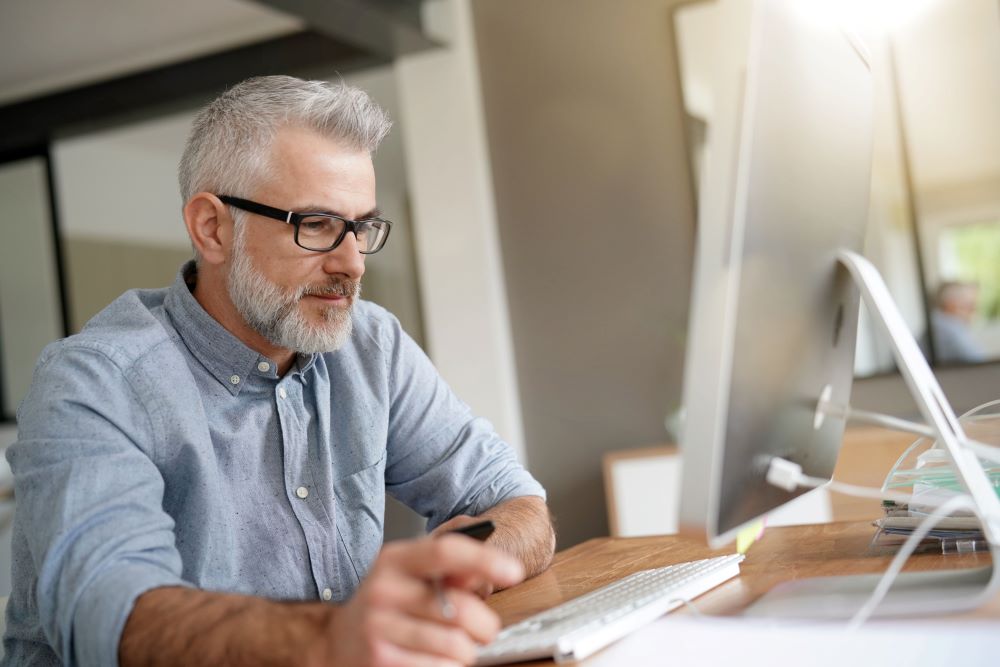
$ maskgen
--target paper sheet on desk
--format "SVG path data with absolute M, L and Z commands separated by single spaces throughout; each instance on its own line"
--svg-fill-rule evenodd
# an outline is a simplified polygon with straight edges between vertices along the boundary
M 835 667 L 942 666 L 952 664 L 970 667 L 1000 664 L 1000 628 L 996 620 L 934 621 L 875 621 L 852 633 L 847 631 L 844 623 L 794 623 L 724 617 L 687 617 L 675 615 L 662 618 L 591 658 L 586 665 L 643 665 L 753 667 Z

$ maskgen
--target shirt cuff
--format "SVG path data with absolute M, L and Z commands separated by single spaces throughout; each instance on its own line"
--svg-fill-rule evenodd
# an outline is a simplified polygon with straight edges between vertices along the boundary
M 527 479 L 522 478 L 513 483 L 499 484 L 501 483 L 492 484 L 485 491 L 473 499 L 469 513 L 473 515 L 479 515 L 496 506 L 511 499 L 527 496 L 539 497 L 544 501 L 548 498 L 543 486 L 528 475 Z
M 118 666 L 118 652 L 121 635 L 137 598 L 142 594 L 154 588 L 168 586 L 195 587 L 189 583 L 182 580 L 174 573 L 144 564 L 130 563 L 123 566 L 112 567 L 94 579 L 82 593 L 74 615 L 73 648 L 76 660 L 72 662 L 82 667 Z

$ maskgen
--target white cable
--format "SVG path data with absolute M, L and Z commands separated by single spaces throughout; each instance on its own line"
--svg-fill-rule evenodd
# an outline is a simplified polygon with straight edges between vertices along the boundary
M 848 407 L 844 416 L 849 420 L 862 422 L 915 434 L 930 438 L 937 439 L 937 433 L 927 425 L 888 415 L 861 410 Z
M 844 418 L 849 421 L 855 421 L 911 433 L 935 440 L 939 439 L 936 431 L 927 425 L 888 415 L 853 408 L 824 401 L 820 403 L 820 409 L 827 415 Z M 966 437 L 961 437 L 960 442 L 980 457 L 1000 464 L 1000 448 L 972 440 Z M 979 410 L 999 404 L 1000 400 L 981 405 L 973 410 Z M 975 419 L 969 411 L 959 419 L 964 420 Z
M 995 399 L 979 405 L 963 413 L 959 418 L 960 420 L 973 419 L 995 418 L 998 415 L 983 415 L 977 414 L 989 408 L 1000 405 L 1000 399 Z
M 767 476 L 767 481 L 773 485 L 791 492 L 798 487 L 805 487 L 816 488 L 825 486 L 832 490 L 848 495 L 870 498 L 877 500 L 892 500 L 901 504 L 909 504 L 912 495 L 896 492 L 884 491 L 805 475 L 802 471 L 801 466 L 795 463 L 779 457 L 771 459 Z
M 969 495 L 955 495 L 936 507 L 905 540 L 868 599 L 849 621 L 847 630 L 855 631 L 868 620 L 885 597 L 908 559 L 939 521 L 960 509 L 969 510 L 978 516 L 977 508 Z M 806 476 L 797 464 L 781 459 L 779 464 L 772 460 L 768 473 L 768 481 L 788 490 L 792 479 L 802 486 L 827 486 L 832 490 L 850 495 L 887 499 L 908 503 L 911 496 L 886 490 L 886 484 L 877 492 L 873 489 Z M 827 414 L 920 435 L 934 441 L 938 440 L 939 434 L 927 425 L 877 413 L 853 409 L 849 406 L 835 405 L 821 399 L 819 409 Z M 1000 462 L 1000 449 L 971 439 L 960 430 L 959 443 L 981 459 L 996 463 Z M 1000 404 L 1000 398 L 977 407 L 963 414 L 959 421 L 974 421 L 978 412 Z M 894 470 L 917 445 L 919 440 L 910 446 L 893 466 Z M 995 572 L 987 589 L 1000 586 L 1000 581 Z
M 963 437 L 960 442 L 974 453 L 980 458 L 987 459 L 995 463 L 1000 463 L 1000 450 L 996 447 Z
M 911 494 L 889 491 L 884 491 L 870 487 L 866 487 L 802 475 L 803 486 L 815 487 L 825 486 L 831 490 L 847 495 L 878 500 L 891 500 L 900 504 L 908 504 L 912 498 Z
M 850 620 L 847 627 L 848 631 L 855 631 L 868 620 L 877 607 L 882 601 L 902 569 L 906 561 L 913 553 L 920 543 L 939 521 L 959 509 L 967 509 L 975 511 L 975 507 L 968 496 L 960 495 L 951 498 L 940 506 L 931 514 L 925 518 L 913 532 L 909 535 L 895 556 L 866 603 L 858 610 Z
M 966 509 L 976 512 L 976 508 L 969 495 L 956 495 L 937 506 L 934 511 L 923 520 L 904 542 L 876 586 L 869 598 L 848 622 L 848 631 L 856 630 L 867 621 L 886 595 L 908 559 L 927 535 L 940 520 L 960 509 Z M 768 481 L 783 488 L 788 488 L 788 482 L 794 480 L 798 486 L 815 487 L 826 486 L 832 490 L 849 495 L 879 499 L 888 499 L 907 504 L 912 497 L 907 494 L 890 492 L 808 476 L 801 473 L 801 467 L 794 463 L 775 456 L 768 470 Z

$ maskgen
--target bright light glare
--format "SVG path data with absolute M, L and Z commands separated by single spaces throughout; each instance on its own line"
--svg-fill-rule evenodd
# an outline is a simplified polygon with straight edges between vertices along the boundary
M 935 0 L 800 0 L 795 4 L 801 4 L 802 9 L 818 20 L 852 26 L 860 30 L 877 30 L 885 32 L 892 32 L 926 10 Z

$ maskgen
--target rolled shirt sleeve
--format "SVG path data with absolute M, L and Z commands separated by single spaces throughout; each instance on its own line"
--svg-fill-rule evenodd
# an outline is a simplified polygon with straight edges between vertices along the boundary
M 386 483 L 388 492 L 427 518 L 429 530 L 458 514 L 477 515 L 506 500 L 521 496 L 545 497 L 545 490 L 518 461 L 511 447 L 502 440 L 488 420 L 475 416 L 470 408 L 455 395 L 424 353 L 393 318 L 388 332 L 390 349 L 389 378 L 390 406 L 387 452 Z
M 47 348 L 36 370 L 35 381 L 18 414 L 19 440 L 7 452 L 16 479 L 17 521 L 30 528 L 23 530 L 25 546 L 13 557 L 32 559 L 32 567 L 20 569 L 36 573 L 34 611 L 45 639 L 64 665 L 99 666 L 116 665 L 120 635 L 137 596 L 154 587 L 184 585 L 181 558 L 174 544 L 173 519 L 162 510 L 164 479 L 146 452 L 154 445 L 154 433 L 148 412 L 133 384 L 144 381 L 134 369 L 122 369 L 116 364 L 113 351 L 94 343 L 57 343 Z M 31 609 L 30 595 L 17 608 Z M 16 629 L 19 619 L 13 617 L 10 622 Z

